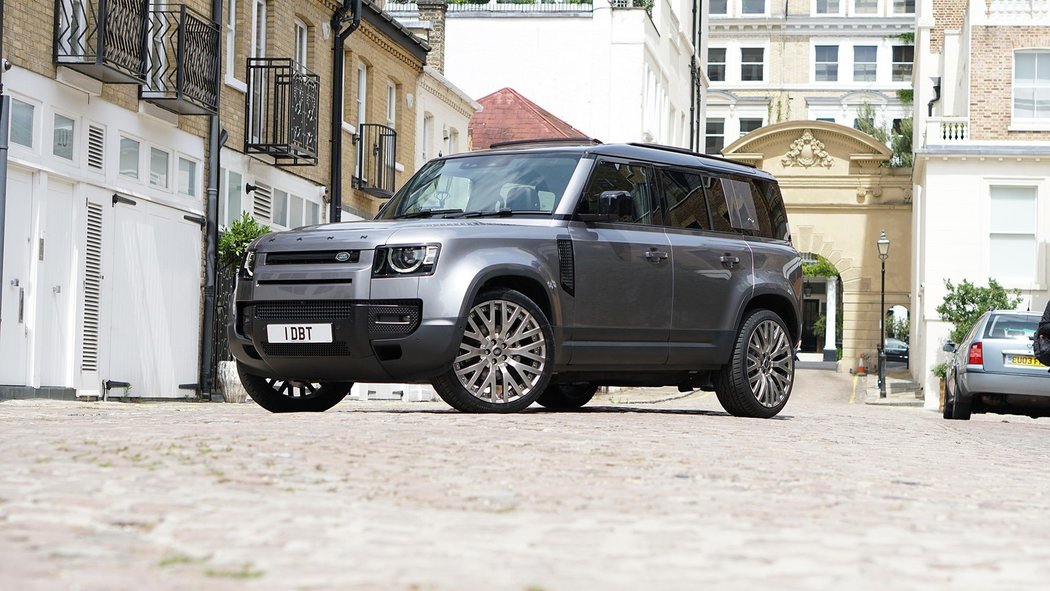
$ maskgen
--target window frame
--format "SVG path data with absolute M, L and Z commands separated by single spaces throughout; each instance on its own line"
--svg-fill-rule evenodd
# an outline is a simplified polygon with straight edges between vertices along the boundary
M 891 45 L 890 59 L 891 61 L 891 82 L 912 82 L 914 67 L 914 45 L 906 44 Z M 897 50 L 906 50 L 911 49 L 911 58 L 909 62 L 897 61 Z M 902 66 L 906 63 L 908 71 L 906 76 L 899 76 L 897 71 L 898 66 Z
M 142 178 L 142 160 L 144 141 L 140 139 L 122 132 L 118 134 L 117 168 L 118 176 L 136 181 L 141 182 Z M 135 175 L 124 173 L 124 141 L 134 142 L 136 147 L 135 154 Z
M 243 92 L 247 92 L 247 86 L 245 81 L 237 77 L 236 70 L 238 60 L 236 59 L 237 43 L 237 0 L 225 0 L 226 19 L 224 25 L 226 35 L 225 56 L 225 83 L 230 86 Z
M 850 6 L 851 10 L 851 15 L 854 16 L 871 17 L 880 15 L 880 4 L 879 0 L 851 0 Z M 863 2 L 863 3 L 869 3 L 874 2 L 874 9 L 870 12 L 862 12 L 858 9 L 858 5 Z
M 178 195 L 195 199 L 201 198 L 201 194 L 199 190 L 200 185 L 199 181 L 202 168 L 199 160 L 178 152 L 175 158 L 176 173 L 175 186 L 175 191 Z M 193 167 L 192 174 L 189 179 L 189 186 L 193 191 L 183 191 L 182 180 L 182 162 L 189 162 Z
M 705 145 L 704 149 L 706 154 L 721 155 L 721 149 L 724 149 L 726 145 L 725 140 L 725 125 L 726 117 L 707 117 L 705 121 Z M 709 152 L 709 137 L 721 137 L 722 139 L 721 148 L 716 152 Z M 710 125 L 717 121 L 721 121 L 721 133 L 711 134 Z
M 155 145 L 149 144 L 149 176 L 147 184 L 152 188 L 170 191 L 171 185 L 172 151 Z M 165 158 L 164 182 L 163 186 L 154 182 L 154 156 L 157 154 L 163 154 Z
M 853 72 L 852 76 L 853 82 L 878 82 L 878 63 L 879 45 L 866 45 L 854 44 L 852 47 L 853 61 L 852 68 Z M 872 61 L 858 61 L 858 49 L 874 49 L 874 56 Z M 858 65 L 871 66 L 870 78 L 859 79 L 857 70 Z
M 246 212 L 252 213 L 246 208 L 247 196 L 244 192 L 244 174 L 239 170 L 233 170 L 225 168 L 220 168 L 219 206 L 219 223 L 220 227 L 228 228 Z M 235 187 L 238 194 L 239 204 L 239 210 L 236 216 L 232 218 L 230 216 L 229 199 L 231 187 Z M 232 185 L 229 181 L 234 174 L 238 177 L 238 182 Z
M 891 11 L 892 15 L 915 15 L 915 0 L 892 0 Z M 911 11 L 907 10 L 907 5 L 910 1 L 911 7 Z M 898 10 L 898 5 L 903 5 L 904 10 Z
M 78 117 L 68 115 L 58 109 L 52 111 L 51 124 L 51 156 L 60 159 L 60 161 L 68 165 L 76 165 L 78 162 L 79 151 L 77 148 L 77 143 Z M 57 143 L 56 145 L 57 119 L 60 117 L 69 120 L 72 126 L 71 133 L 69 140 L 69 157 L 61 155 L 56 152 Z
M 749 47 L 739 47 L 740 63 L 739 75 L 741 83 L 765 83 L 765 60 L 767 56 L 766 47 L 762 46 L 757 47 L 749 46 Z M 757 50 L 761 52 L 761 62 L 744 62 L 744 50 Z M 756 79 L 746 79 L 744 75 L 745 67 L 749 67 L 753 68 L 757 66 L 760 70 L 761 76 Z
M 726 82 L 728 47 L 708 47 L 707 74 L 710 82 Z M 712 67 L 721 67 L 721 77 L 717 80 L 712 74 Z M 712 59 L 712 51 L 722 51 L 721 61 L 716 61 Z
M 767 0 L 737 0 L 738 2 L 740 16 L 745 17 L 756 17 L 768 15 L 769 3 Z M 756 11 L 749 12 L 745 10 L 746 4 L 749 2 L 761 2 L 762 6 L 761 11 L 754 12 Z
M 1011 79 L 1011 130 L 1022 130 L 1041 131 L 1050 130 L 1050 110 L 1043 117 L 1039 117 L 1038 100 L 1033 100 L 1033 117 L 1027 117 L 1019 116 L 1016 107 L 1018 90 L 1033 90 L 1033 98 L 1040 89 L 1050 95 L 1050 79 L 1044 82 L 1039 77 L 1039 63 L 1041 59 L 1050 60 L 1050 49 L 1044 48 L 1022 48 L 1014 50 L 1012 58 Z M 1034 66 L 1035 76 L 1032 82 L 1019 83 L 1017 76 L 1018 55 L 1035 55 L 1035 62 Z
M 990 179 L 986 182 L 985 193 L 987 197 L 983 233 L 986 238 L 986 248 L 985 252 L 989 277 L 994 278 L 1008 288 L 1041 288 L 1044 281 L 1043 272 L 1037 250 L 1040 243 L 1040 236 L 1039 214 L 1041 202 L 1045 200 L 1042 189 L 1045 184 L 1034 179 Z M 995 200 L 995 192 L 996 188 L 1009 189 L 1029 189 L 1032 193 L 1032 207 L 1034 211 L 1032 216 L 1011 216 L 1010 220 L 1015 222 L 1019 220 L 1032 221 L 1033 226 L 1031 232 L 1006 232 L 996 231 L 993 227 L 993 217 L 996 211 Z M 1031 236 L 1033 245 L 1032 254 L 1031 275 L 1025 276 L 997 275 L 994 271 L 998 267 L 993 258 L 992 248 L 994 235 L 1005 236 Z
M 38 119 L 38 115 L 41 105 L 38 103 L 11 96 L 11 117 L 9 121 L 9 145 L 21 149 L 36 152 L 41 142 L 38 137 L 40 133 Z M 14 125 L 13 116 L 16 102 L 30 109 L 30 115 L 29 119 L 30 125 L 29 135 L 31 144 L 28 145 L 14 141 L 11 131 Z
M 294 53 L 293 58 L 300 70 L 304 71 L 309 69 L 309 36 L 310 27 L 300 18 L 296 17 L 293 22 Z
M 813 0 L 812 7 L 811 16 L 816 16 L 820 17 L 825 16 L 841 16 L 848 0 L 823 0 L 827 4 L 833 2 L 837 3 L 834 10 L 827 10 L 823 11 L 819 10 L 819 3 L 821 0 Z
M 598 215 L 597 211 L 582 215 L 578 209 L 587 201 L 586 197 L 597 172 L 603 164 L 623 165 L 643 168 L 649 172 L 645 182 L 648 186 L 649 209 L 647 213 L 650 217 L 649 221 L 600 220 L 599 223 L 645 229 L 654 229 L 662 231 L 665 226 L 663 211 L 663 197 L 660 190 L 658 167 L 650 163 L 628 159 L 605 156 L 599 156 L 593 166 L 583 187 L 580 198 L 573 213 L 573 217 L 586 216 L 578 219 L 587 220 L 590 215 Z
M 252 41 L 249 53 L 249 57 L 256 58 L 264 58 L 267 54 L 267 28 L 268 11 L 267 0 L 253 0 L 252 7 Z
M 741 137 L 764 126 L 765 124 L 763 117 L 738 117 L 738 136 Z M 758 121 L 758 126 L 745 132 L 743 126 L 744 121 L 753 122 Z
M 813 70 L 813 82 L 818 83 L 836 83 L 840 81 L 839 71 L 841 64 L 841 44 L 814 44 L 812 56 Z M 822 49 L 834 49 L 834 61 L 820 61 L 819 54 Z M 833 77 L 821 79 L 822 74 L 820 66 L 824 65 L 826 70 L 824 75 L 829 75 L 833 71 Z

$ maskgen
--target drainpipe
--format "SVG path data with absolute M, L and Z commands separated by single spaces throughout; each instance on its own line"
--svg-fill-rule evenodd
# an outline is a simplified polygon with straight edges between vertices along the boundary
M 4 72 L 11 66 L 3 55 L 4 2 L 0 0 L 0 280 L 3 276 L 4 246 L 5 238 L 8 156 L 10 97 L 4 95 L 2 77 Z M 2 296 L 7 287 L 0 284 L 0 306 L 2 306 Z
M 205 230 L 205 276 L 203 292 L 204 298 L 204 313 L 202 334 L 199 390 L 201 394 L 207 393 L 210 398 L 214 385 L 213 363 L 215 332 L 216 280 L 218 233 L 218 193 L 221 144 L 225 143 L 219 139 L 222 134 L 218 107 L 219 103 L 221 65 L 217 64 L 215 85 L 217 112 L 210 117 L 210 127 L 208 137 L 209 146 L 208 181 Z M 212 19 L 222 32 L 222 0 L 212 0 Z M 218 61 L 221 56 L 217 55 L 212 58 Z
M 361 0 L 345 0 L 333 14 L 331 24 L 332 30 L 336 32 L 333 49 L 331 140 L 332 149 L 331 156 L 331 192 L 329 222 L 341 222 L 342 198 L 342 127 L 343 113 L 340 107 L 343 103 L 344 59 L 344 49 L 347 38 L 359 27 L 362 7 Z
M 694 47 L 694 51 L 691 57 L 690 70 L 691 75 L 690 102 L 690 149 L 698 152 L 697 138 L 698 132 L 698 123 L 699 95 L 698 91 L 699 85 L 698 75 L 696 63 L 698 60 L 698 54 L 700 50 L 699 41 L 698 4 L 701 0 L 694 0 L 692 6 L 692 39 Z

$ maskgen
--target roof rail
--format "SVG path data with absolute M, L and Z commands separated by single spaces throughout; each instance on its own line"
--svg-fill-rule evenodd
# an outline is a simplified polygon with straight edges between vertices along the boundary
M 516 140 L 494 143 L 489 146 L 489 149 L 496 149 L 510 147 L 520 147 L 562 145 L 570 146 L 577 145 L 601 145 L 601 141 L 593 138 L 583 137 L 561 137 L 559 138 L 540 138 L 520 140 Z
M 703 158 L 715 160 L 753 168 L 757 168 L 755 165 L 734 160 L 724 157 L 698 153 L 688 149 L 679 147 L 660 144 L 648 143 L 632 142 L 627 145 L 668 151 Z

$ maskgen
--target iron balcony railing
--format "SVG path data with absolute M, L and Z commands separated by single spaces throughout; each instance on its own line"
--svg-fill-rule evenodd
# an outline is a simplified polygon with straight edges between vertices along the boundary
M 371 195 L 385 198 L 393 195 L 395 188 L 396 145 L 397 133 L 393 128 L 379 124 L 360 124 L 358 135 L 353 139 L 357 147 L 357 168 L 353 181 L 355 187 Z
M 178 114 L 195 115 L 214 115 L 218 111 L 220 35 L 219 27 L 202 15 L 184 5 L 155 5 L 148 14 L 147 25 L 148 52 L 146 62 L 146 78 L 140 90 L 140 97 Z
M 56 0 L 54 15 L 53 62 L 72 68 L 105 83 L 118 83 L 141 84 L 145 78 L 146 19 L 148 0 Z
M 245 119 L 245 149 L 247 153 L 264 154 L 273 158 L 278 165 L 317 165 L 318 140 L 319 77 L 289 58 L 249 58 L 247 68 L 247 88 Z
M 539 0 L 521 0 L 502 2 L 495 0 L 477 0 L 469 2 L 448 3 L 447 11 L 451 13 L 479 13 L 488 12 L 511 13 L 542 13 L 550 15 L 561 15 L 569 16 L 579 13 L 589 14 L 593 12 L 592 2 L 588 0 L 563 0 L 559 1 Z M 391 14 L 412 13 L 418 12 L 417 2 L 387 2 L 383 10 Z

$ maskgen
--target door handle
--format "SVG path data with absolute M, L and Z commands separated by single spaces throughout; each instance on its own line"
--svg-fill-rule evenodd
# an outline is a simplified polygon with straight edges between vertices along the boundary
M 648 260 L 658 262 L 667 259 L 669 255 L 665 252 L 653 249 L 646 252 L 645 256 Z
M 730 253 L 726 253 L 719 258 L 722 264 L 731 268 L 737 265 L 740 261 L 739 257 L 731 255 Z
M 15 287 L 19 287 L 20 285 L 20 280 L 17 278 L 13 278 L 15 279 L 11 279 L 10 284 L 11 286 Z
M 24 323 L 24 288 L 19 287 L 19 292 L 18 320 L 19 325 Z

